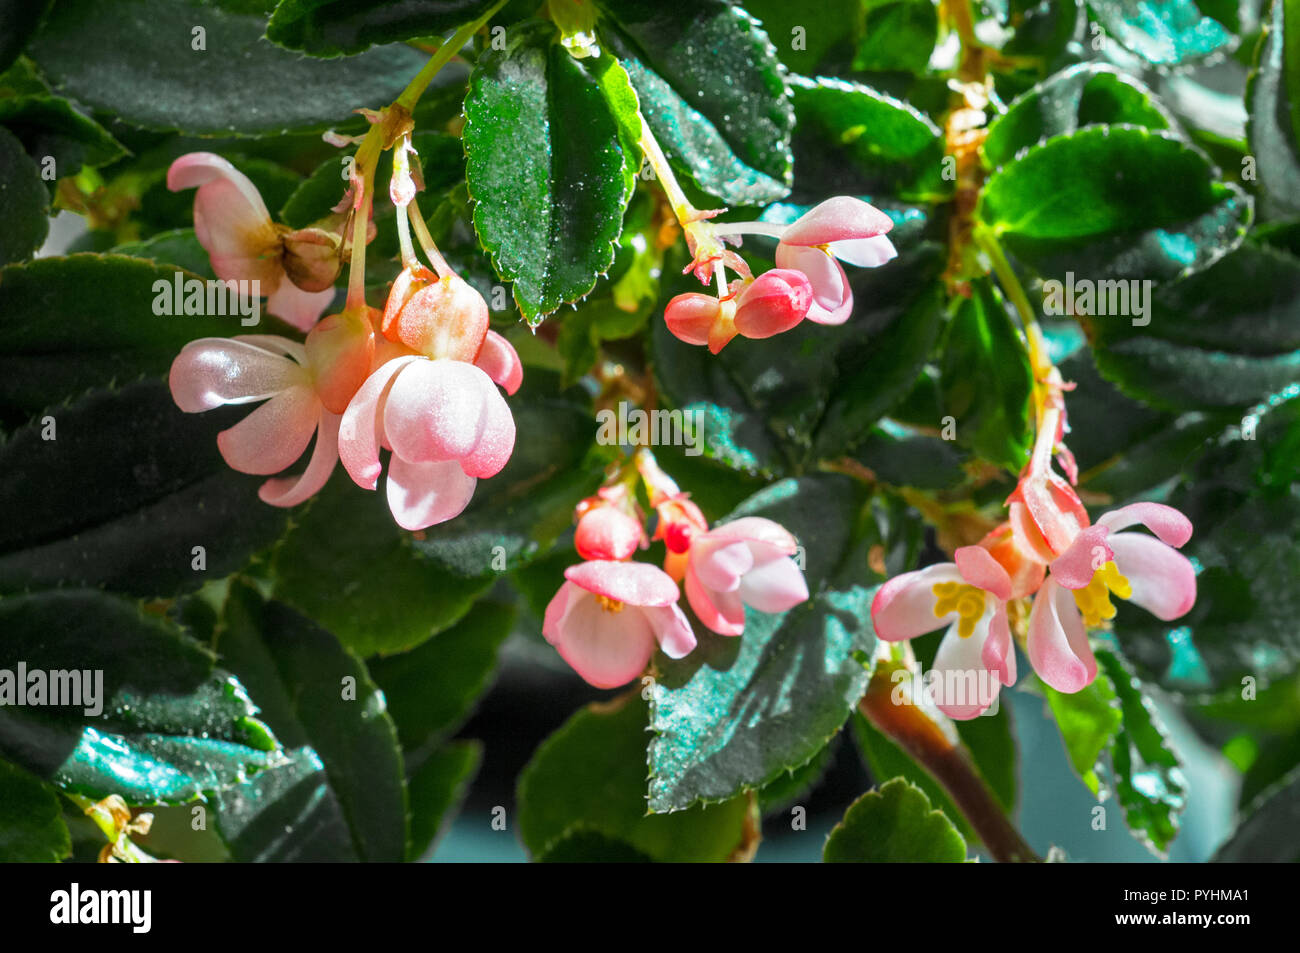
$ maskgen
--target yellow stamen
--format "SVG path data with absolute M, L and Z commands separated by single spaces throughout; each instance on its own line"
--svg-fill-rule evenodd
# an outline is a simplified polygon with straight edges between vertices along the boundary
M 1109 598 L 1112 593 L 1124 599 L 1131 598 L 1132 588 L 1128 579 L 1120 573 L 1115 561 L 1108 561 L 1100 569 L 1095 572 L 1092 579 L 1086 587 L 1073 591 L 1073 596 L 1087 627 L 1092 628 L 1114 618 L 1117 611 Z
M 604 611 L 614 613 L 618 613 L 622 611 L 625 603 L 615 600 L 603 595 L 597 594 L 596 597 L 599 604 Z
M 985 596 L 984 591 L 973 585 L 955 582 L 940 582 L 932 587 L 937 600 L 934 609 L 935 616 L 941 618 L 952 612 L 956 612 L 958 616 L 958 633 L 960 637 L 966 638 L 972 635 L 978 622 L 985 610 Z

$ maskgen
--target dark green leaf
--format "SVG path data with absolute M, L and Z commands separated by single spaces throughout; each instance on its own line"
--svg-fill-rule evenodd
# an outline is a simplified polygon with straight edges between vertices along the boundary
M 17 96 L 0 100 L 0 123 L 21 140 L 28 153 L 42 167 L 47 158 L 53 160 L 52 177 L 62 178 L 76 174 L 82 166 L 98 167 L 115 161 L 126 155 L 125 149 L 100 125 L 76 111 L 68 101 L 55 96 L 42 94 Z
M 855 657 L 875 645 L 869 617 L 871 571 L 856 562 L 840 575 L 845 562 L 877 539 L 874 525 L 859 525 L 864 499 L 859 485 L 845 477 L 825 475 L 782 481 L 757 494 L 731 514 L 731 518 L 756 514 L 773 519 L 793 533 L 802 545 L 811 600 L 785 613 L 773 615 L 747 610 L 744 636 L 733 638 L 702 633 L 699 648 L 684 660 L 658 659 L 660 676 L 653 688 L 650 805 L 656 811 L 681 809 L 699 801 L 722 801 L 748 789 L 762 786 L 812 759 L 839 730 L 865 688 L 868 673 Z
M 821 73 L 836 74 L 849 65 L 853 55 L 855 42 L 862 31 L 860 0 L 815 0 L 796 6 L 781 0 L 748 0 L 742 6 L 757 19 L 778 53 L 780 59 L 792 72 L 810 75 Z
M 215 278 L 208 253 L 199 242 L 193 228 L 180 228 L 156 233 L 146 239 L 125 243 L 112 249 L 109 254 L 145 259 L 161 265 L 168 265 L 207 279 Z
M 518 834 L 533 857 L 542 856 L 579 821 L 584 828 L 624 843 L 658 861 L 724 861 L 746 845 L 750 799 L 738 796 L 723 804 L 663 814 L 646 814 L 646 706 L 635 692 L 609 704 L 589 706 L 579 711 L 539 747 L 518 779 Z
M 60 0 L 33 40 L 29 54 L 59 89 L 95 108 L 109 111 L 137 126 L 153 129 L 177 129 L 196 135 L 238 134 L 255 135 L 293 129 L 320 128 L 346 120 L 358 106 L 382 107 L 395 98 L 426 61 L 425 55 L 400 45 L 373 50 L 339 62 L 326 62 L 280 49 L 262 37 L 267 21 L 248 5 L 206 3 L 199 0 L 124 0 L 108 5 L 92 0 Z M 196 48 L 201 27 L 203 49 Z
M 475 203 L 474 222 L 482 244 L 502 277 L 514 282 L 514 297 L 525 317 L 534 324 L 563 304 L 583 298 L 614 260 L 614 246 L 640 163 L 637 144 L 640 134 L 635 94 L 622 67 L 607 54 L 578 61 L 556 42 L 552 25 L 535 22 L 512 29 L 504 50 L 488 52 L 474 70 L 465 104 L 466 181 Z
M 850 806 L 841 822 L 830 833 L 824 851 L 824 861 L 838 863 L 871 862 L 965 862 L 966 844 L 958 831 L 941 811 L 932 808 L 929 800 L 920 789 L 900 778 L 895 778 L 877 789 L 866 793 Z
M 318 56 L 333 56 L 358 53 L 376 44 L 397 42 L 432 36 L 474 21 L 493 6 L 493 0 L 314 0 L 286 0 L 278 5 L 267 26 L 266 37 L 280 46 Z
M 162 382 L 141 381 L 117 390 L 96 390 L 69 406 L 51 408 L 48 416 L 19 429 L 0 448 L 0 509 L 8 515 L 0 529 L 0 591 L 18 591 L 37 586 L 107 586 L 141 596 L 167 596 L 195 588 L 244 566 L 250 555 L 275 540 L 286 525 L 286 512 L 260 502 L 256 492 L 259 479 L 229 470 L 217 451 L 216 434 L 243 416 L 243 408 L 222 409 L 200 416 L 180 413 Z
M 42 18 L 52 6 L 53 0 L 0 0 L 0 71 L 7 69 L 19 55 L 38 26 Z
M 859 750 L 875 784 L 879 786 L 893 779 L 902 779 L 920 790 L 927 798 L 934 809 L 942 812 L 964 838 L 977 843 L 977 835 L 964 816 L 951 800 L 945 789 L 894 742 L 879 731 L 859 712 L 855 711 L 852 717 L 853 733 Z
M 588 830 L 580 822 L 553 842 L 550 847 L 535 859 L 540 863 L 646 863 L 653 862 L 649 856 L 627 843 L 594 830 Z
M 928 0 L 887 0 L 871 4 L 867 11 L 863 33 L 853 57 L 852 66 L 855 71 L 902 71 L 920 74 L 926 70 L 938 38 L 939 27 L 936 5 Z
M 394 724 L 387 713 L 383 693 L 372 683 L 362 663 L 348 653 L 331 634 L 278 602 L 264 602 L 252 587 L 238 580 L 230 588 L 215 646 L 261 704 L 266 719 L 287 749 L 298 749 L 300 770 L 287 779 L 286 789 L 253 795 L 256 810 L 285 809 L 276 803 L 288 795 L 295 804 L 303 785 L 337 801 L 356 856 L 367 861 L 402 861 L 406 855 L 407 824 L 403 761 Z M 223 799 L 218 812 L 238 824 L 246 824 L 248 811 Z M 290 850 L 289 846 L 246 840 L 239 847 L 244 851 Z M 285 840 L 292 842 L 315 836 L 311 825 L 298 825 Z M 324 763 L 324 779 L 319 776 L 312 758 Z M 274 833 L 277 839 L 286 837 L 283 829 Z
M 1300 9 L 1281 0 L 1274 0 L 1264 36 L 1259 46 L 1257 60 L 1247 88 L 1246 101 L 1249 111 L 1247 133 L 1251 151 L 1257 163 L 1260 182 L 1267 191 L 1271 207 L 1289 215 L 1300 214 Z
M 26 703 L 0 705 L 0 754 L 66 791 L 98 799 L 116 793 L 132 804 L 181 803 L 242 782 L 251 771 L 279 763 L 284 758 L 239 681 L 214 665 L 213 657 L 164 619 L 145 615 L 129 601 L 95 591 L 80 590 L 15 596 L 0 601 L 0 628 L 5 634 L 6 657 L 23 662 L 28 674 Z M 70 692 L 62 706 L 34 702 L 32 673 L 40 671 L 51 694 L 57 685 Z M 71 688 L 49 672 L 79 673 Z M 16 690 L 22 683 L 14 669 L 7 689 Z
M 483 745 L 475 741 L 457 741 L 436 751 L 418 768 L 408 781 L 408 795 L 410 803 L 410 831 L 407 860 L 415 862 L 426 858 L 436 848 L 437 840 L 461 802 L 482 761 Z
M 992 122 L 982 148 L 984 158 L 991 167 L 997 168 L 1014 159 L 1021 152 L 1053 136 L 1072 133 L 1091 125 L 1125 124 L 1155 129 L 1173 129 L 1176 123 L 1149 90 L 1136 79 L 1108 64 L 1091 62 L 1069 67 L 1041 82 L 1012 102 L 1006 112 Z
M 41 177 L 40 169 L 25 151 L 22 142 L 6 129 L 0 126 L 0 220 L 6 224 L 0 231 L 0 265 L 29 258 L 43 243 L 48 231 L 48 217 L 49 196 Z
M 420 554 L 412 545 L 412 536 L 395 525 L 383 493 L 361 491 L 340 471 L 316 497 L 274 553 L 275 596 L 327 628 L 351 651 L 361 657 L 407 651 L 457 621 L 489 581 L 468 583 Z
M 1211 860 L 1217 862 L 1294 862 L 1300 859 L 1295 842 L 1294 833 L 1300 821 L 1300 768 L 1293 771 L 1255 799 L 1245 812 L 1243 818 L 1229 839 L 1219 847 Z
M 610 19 L 602 23 L 601 38 L 626 68 L 640 101 L 642 113 L 668 158 L 703 190 L 734 206 L 765 204 L 787 195 L 791 181 L 790 135 L 795 121 L 780 64 L 767 36 L 745 11 L 718 0 L 671 0 L 649 4 L 633 0 L 602 0 L 601 9 Z
M 0 863 L 44 863 L 59 862 L 71 853 L 71 841 L 57 793 L 51 788 L 20 768 L 0 759 Z

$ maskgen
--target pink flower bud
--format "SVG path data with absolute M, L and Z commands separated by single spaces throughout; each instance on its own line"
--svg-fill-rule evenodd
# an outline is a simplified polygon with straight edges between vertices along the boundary
M 789 330 L 801 322 L 808 313 L 813 301 L 812 287 L 807 277 L 800 271 L 777 268 L 762 274 L 740 292 L 736 300 L 735 327 L 742 336 L 753 339 L 763 339 Z

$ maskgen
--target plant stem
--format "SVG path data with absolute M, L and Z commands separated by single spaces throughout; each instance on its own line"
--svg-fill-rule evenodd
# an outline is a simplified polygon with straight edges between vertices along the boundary
M 491 8 L 475 21 L 460 28 L 452 37 L 442 44 L 393 104 L 409 111 L 413 110 L 420 97 L 435 76 L 464 46 L 505 4 L 506 0 L 499 0 Z
M 668 199 L 679 224 L 684 226 L 698 219 L 699 213 L 686 196 L 675 176 L 667 159 L 644 117 L 639 115 L 641 123 L 641 135 L 639 144 L 647 160 L 650 164 Z
M 894 672 L 907 670 L 909 679 L 914 675 L 906 664 L 878 657 L 877 665 L 866 693 L 859 703 L 859 710 L 874 726 L 898 745 L 933 776 L 944 788 L 995 860 L 1001 862 L 1036 862 L 1040 859 L 1008 819 L 963 747 L 952 726 L 943 715 L 916 699 L 909 699 L 907 704 L 894 704 Z

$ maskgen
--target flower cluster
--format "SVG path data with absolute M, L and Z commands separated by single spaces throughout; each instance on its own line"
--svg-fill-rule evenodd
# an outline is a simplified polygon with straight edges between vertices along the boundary
M 222 279 L 259 280 L 272 291 L 267 307 L 308 333 L 302 343 L 275 334 L 199 339 L 184 347 L 169 373 L 172 395 L 183 412 L 202 412 L 224 404 L 265 403 L 218 437 L 218 448 L 231 468 L 251 474 L 278 474 L 299 459 L 316 437 L 310 460 L 300 475 L 268 479 L 258 491 L 265 502 L 286 507 L 301 503 L 324 486 L 339 460 L 357 485 L 373 491 L 381 474 L 380 449 L 391 450 L 386 485 L 387 501 L 398 525 L 416 531 L 453 518 L 469 504 L 478 479 L 496 475 L 510 458 L 515 442 L 515 421 L 497 386 L 513 395 L 522 382 L 522 364 L 508 340 L 488 328 L 488 308 L 481 295 L 450 269 L 435 249 L 426 248 L 436 273 L 417 262 L 404 234 L 405 267 L 393 286 L 383 311 L 367 306 L 362 295 L 350 293 L 342 312 L 318 319 L 331 302 L 338 263 L 308 267 L 294 233 L 272 223 L 254 185 L 226 161 L 204 152 L 178 158 L 168 174 L 171 189 L 196 187 L 195 230 Z M 332 224 L 340 231 L 313 230 L 332 237 L 314 246 L 340 248 L 355 216 L 365 216 L 353 232 L 363 243 L 370 227 L 366 183 L 355 183 L 338 208 L 351 210 Z M 394 202 L 411 203 L 416 189 L 394 187 Z
M 745 631 L 746 607 L 771 614 L 786 611 L 809 598 L 806 583 L 795 558 L 798 548 L 795 538 L 778 523 L 759 517 L 743 517 L 710 529 L 701 511 L 655 461 L 645 448 L 634 455 L 635 469 L 626 468 L 594 496 L 579 503 L 574 545 L 584 562 L 566 569 L 565 582 L 547 607 L 542 634 L 586 681 L 600 688 L 618 687 L 642 674 L 657 646 L 670 658 L 683 658 L 696 647 L 696 636 L 679 603 L 682 582 L 690 608 L 702 626 L 720 635 L 739 636 Z M 657 520 L 652 538 L 646 536 L 643 514 L 634 497 L 638 473 Z M 663 541 L 666 551 L 663 568 L 629 560 L 638 549 L 647 549 L 651 541 Z
M 877 636 L 893 643 L 947 627 L 933 663 L 936 707 L 956 720 L 974 718 L 993 705 L 1001 685 L 1011 686 L 1016 680 L 1014 642 L 1007 608 L 1011 603 L 1032 597 L 1022 643 L 1032 668 L 1047 685 L 1066 694 L 1082 690 L 1096 678 L 1097 665 L 1089 640 L 1089 631 L 1103 626 L 1117 615 L 1112 596 L 1131 601 L 1166 622 L 1188 613 L 1197 598 L 1193 564 L 1178 551 L 1192 536 L 1191 522 L 1175 508 L 1152 502 L 1134 503 L 1106 513 L 1093 524 L 1071 484 L 1076 475 L 1072 459 L 1060 441 L 1065 430 L 1059 375 L 1047 381 L 1048 392 L 1033 454 L 1008 502 L 1009 518 L 977 544 L 958 548 L 952 561 L 894 577 L 879 589 L 870 609 Z M 1050 469 L 1053 450 L 1071 478 L 1069 482 Z M 1140 523 L 1153 534 L 1126 531 Z
M 893 224 L 890 217 L 865 201 L 839 195 L 821 203 L 787 226 L 761 222 L 715 223 L 708 220 L 718 213 L 695 213 L 684 229 L 693 258 L 689 268 L 704 285 L 716 280 L 717 296 L 695 293 L 678 294 L 664 310 L 667 326 L 676 337 L 690 344 L 705 345 L 716 354 L 737 335 L 753 339 L 767 338 L 791 329 L 806 319 L 824 325 L 844 324 L 852 310 L 852 292 L 842 262 L 861 267 L 880 266 L 897 255 L 887 235 Z M 738 244 L 746 233 L 777 238 L 776 267 L 755 277 L 743 258 L 727 244 Z M 728 282 L 728 267 L 738 275 Z

